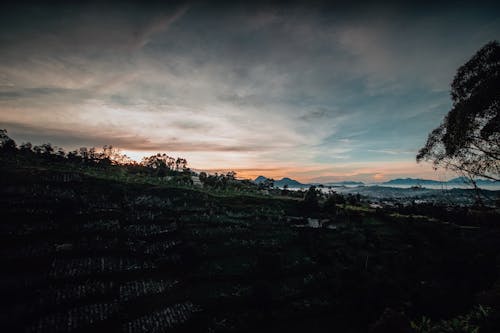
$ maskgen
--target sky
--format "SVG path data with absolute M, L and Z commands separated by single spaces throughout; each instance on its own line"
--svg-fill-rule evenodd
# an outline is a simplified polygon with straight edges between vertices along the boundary
M 415 162 L 416 151 L 425 143 L 428 133 L 439 124 L 451 107 L 449 88 L 456 70 L 489 40 L 500 40 L 500 7 L 492 3 L 472 2 L 425 3 L 398 5 L 369 2 L 346 5 L 316 2 L 272 3 L 196 2 L 43 2 L 4 4 L 0 12 L 0 124 L 17 143 L 29 141 L 35 144 L 47 142 L 66 149 L 111 144 L 135 159 L 158 152 L 186 158 L 191 168 L 213 172 L 234 170 L 245 179 L 261 175 L 277 178 L 289 177 L 305 182 L 324 182 L 346 180 L 373 182 L 403 177 L 446 179 L 455 176 Z

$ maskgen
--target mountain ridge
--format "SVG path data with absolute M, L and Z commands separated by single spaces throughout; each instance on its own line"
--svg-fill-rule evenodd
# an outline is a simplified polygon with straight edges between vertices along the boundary
M 389 180 L 385 182 L 375 183 L 372 185 L 408 185 L 412 186 L 431 185 L 448 185 L 469 184 L 469 180 L 465 177 L 459 177 L 453 178 L 447 181 L 441 181 L 429 179 L 406 177 L 408 178 L 397 178 Z M 274 187 L 284 187 L 285 185 L 289 187 L 301 187 L 316 186 L 321 184 L 325 186 L 362 186 L 366 185 L 364 182 L 347 180 L 347 181 L 330 182 L 320 183 L 302 183 L 294 179 L 288 177 L 284 177 L 274 181 Z M 486 179 L 478 179 L 476 181 L 477 185 L 495 185 L 500 184 L 500 182 Z M 270 178 L 260 175 L 252 181 L 259 184 Z
M 465 177 L 457 177 L 446 181 L 441 181 L 425 179 L 417 178 L 400 178 L 392 179 L 386 182 L 381 183 L 379 184 L 386 185 L 434 185 L 465 184 L 469 184 L 469 180 Z M 484 179 L 477 179 L 476 182 L 479 185 L 491 185 L 500 183 L 496 181 Z
M 285 185 L 291 187 L 289 186 L 296 187 L 302 187 L 309 186 L 308 184 L 304 184 L 299 182 L 296 180 L 287 177 L 283 177 L 283 178 L 278 180 L 274 180 L 274 186 L 277 187 L 284 187 Z M 262 183 L 268 179 L 271 179 L 261 175 L 256 178 L 253 181 L 258 184 Z

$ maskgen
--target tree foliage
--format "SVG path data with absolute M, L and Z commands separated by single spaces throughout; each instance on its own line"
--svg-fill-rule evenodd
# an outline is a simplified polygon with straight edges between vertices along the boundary
M 16 150 L 16 145 L 15 141 L 10 138 L 7 134 L 7 130 L 3 129 L 0 129 L 0 152 L 4 153 L 8 153 L 12 152 Z
M 471 59 L 458 69 L 451 86 L 452 108 L 446 116 L 440 126 L 433 130 L 429 135 L 425 146 L 420 149 L 417 155 L 417 162 L 424 160 L 433 162 L 435 168 L 442 167 L 467 175 L 472 179 L 476 177 L 482 177 L 495 180 L 500 180 L 500 44 L 496 41 L 492 41 L 483 46 Z
M 316 215 L 319 211 L 319 199 L 321 192 L 322 191 L 318 190 L 315 186 L 310 186 L 310 187 L 306 192 L 301 206 L 302 206 L 303 213 L 306 215 Z

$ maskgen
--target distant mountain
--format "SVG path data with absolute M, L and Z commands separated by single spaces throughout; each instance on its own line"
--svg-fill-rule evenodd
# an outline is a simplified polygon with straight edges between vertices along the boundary
M 307 184 L 303 184 L 293 179 L 285 177 L 279 180 L 275 180 L 274 183 L 274 187 L 283 187 L 286 185 L 289 187 L 305 187 L 310 186 Z M 258 184 L 259 184 L 263 182 L 269 178 L 263 176 L 259 176 L 253 181 Z
M 460 184 L 468 183 L 468 179 L 465 177 L 456 177 L 458 178 L 454 178 L 448 181 L 447 182 L 447 183 Z
M 362 182 L 356 181 L 341 181 L 337 182 L 330 182 L 323 185 L 330 186 L 340 185 L 353 186 L 359 186 L 366 185 Z
M 380 184 L 382 185 L 409 185 L 413 186 L 418 185 L 442 185 L 449 184 L 447 185 L 469 184 L 468 178 L 464 177 L 458 177 L 445 182 L 440 181 L 424 179 L 407 178 L 401 179 L 402 178 L 394 179 Z M 492 180 L 483 179 L 479 179 L 476 181 L 478 185 L 494 185 L 500 183 Z
M 253 181 L 258 184 L 265 182 L 264 181 L 268 179 L 269 178 L 267 178 L 263 176 L 259 176 Z
M 299 187 L 308 186 L 307 184 L 303 184 L 299 182 L 296 180 L 285 177 L 280 180 L 275 180 L 274 185 L 276 187 L 283 187 L 286 185 L 289 187 Z
M 432 180 L 423 179 L 407 178 L 401 179 L 403 178 L 399 178 L 397 179 L 393 179 L 386 182 L 380 183 L 383 185 L 439 185 L 443 184 L 443 182 Z
M 446 182 L 449 184 L 469 184 L 469 182 L 468 178 L 464 177 L 457 177 Z M 476 181 L 477 185 L 496 185 L 500 184 L 500 182 L 492 180 L 486 179 L 477 179 Z
M 457 185 L 468 184 L 468 179 L 465 177 L 458 177 L 445 182 L 434 180 L 415 178 L 399 178 L 378 184 L 381 185 L 417 186 L 435 185 Z M 312 185 L 319 185 L 317 184 L 305 184 L 293 179 L 286 177 L 274 181 L 274 187 L 283 187 L 286 185 L 292 188 L 301 188 L 308 187 Z M 365 184 L 359 181 L 340 181 L 338 182 L 333 182 L 323 183 L 324 186 L 364 186 Z M 500 182 L 484 179 L 478 179 L 476 183 L 480 186 L 489 185 L 500 185 Z M 266 176 L 259 176 L 253 181 L 258 184 L 259 184 L 268 179 Z

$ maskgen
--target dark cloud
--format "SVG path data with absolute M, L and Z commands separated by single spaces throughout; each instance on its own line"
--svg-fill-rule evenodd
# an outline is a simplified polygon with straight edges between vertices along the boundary
M 320 107 L 312 110 L 308 110 L 302 115 L 298 118 L 300 119 L 307 122 L 313 120 L 321 119 L 328 116 L 329 114 L 333 114 L 337 113 L 333 110 L 322 107 Z
M 191 120 L 187 119 L 188 120 L 182 120 L 176 121 L 172 123 L 172 126 L 185 130 L 193 130 L 197 131 L 206 130 L 212 128 L 211 124 L 202 123 L 195 120 Z
M 28 99 L 53 98 L 59 96 L 66 96 L 67 99 L 71 99 L 73 101 L 90 96 L 90 92 L 85 90 L 47 87 L 38 87 L 34 88 L 26 88 L 16 89 L 8 88 L 0 91 L 0 100 L 17 100 Z
M 118 148 L 123 148 L 129 150 L 156 152 L 166 152 L 170 151 L 189 152 L 253 152 L 261 150 L 264 147 L 249 144 L 245 146 L 235 146 L 202 142 L 193 142 L 173 137 L 164 142 L 154 142 L 148 138 L 135 135 L 130 135 L 116 134 L 110 135 L 106 128 L 95 129 L 87 131 L 77 130 L 70 128 L 53 128 L 8 122 L 0 122 L 0 128 L 8 129 L 9 135 L 19 143 L 29 141 L 36 144 L 47 143 L 51 143 L 58 146 L 69 147 L 91 146 L 100 147 L 107 145 L 112 145 Z
M 22 140 L 49 141 L 65 146 L 114 144 L 132 150 L 214 151 L 233 156 L 246 152 L 252 153 L 247 161 L 265 160 L 268 164 L 295 163 L 329 165 L 342 160 L 353 163 L 401 157 L 389 152 L 407 152 L 416 149 L 449 109 L 449 84 L 457 68 L 488 40 L 498 38 L 500 10 L 497 3 L 433 2 L 329 2 L 325 1 L 267 2 L 137 2 L 18 2 L 5 5 L 0 13 L 0 121 Z

